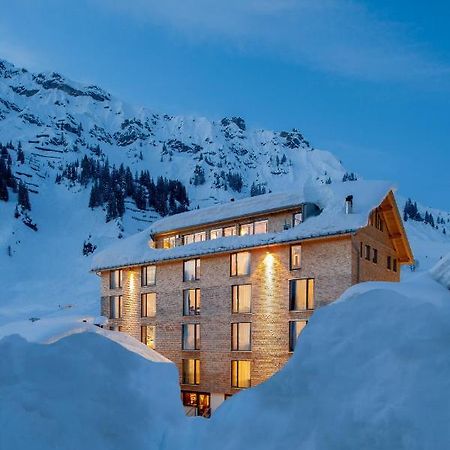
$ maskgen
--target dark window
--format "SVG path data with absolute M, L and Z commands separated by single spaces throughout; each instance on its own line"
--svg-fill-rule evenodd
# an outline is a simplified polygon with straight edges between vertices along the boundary
M 182 324 L 182 350 L 200 350 L 200 324 Z
M 187 316 L 192 315 L 200 315 L 201 297 L 200 289 L 187 289 L 183 291 L 183 315 Z
M 231 383 L 232 387 L 237 388 L 247 388 L 251 386 L 251 362 L 247 360 L 232 360 L 231 363 Z
M 391 270 L 392 266 L 392 260 L 391 256 L 387 256 L 387 269 L 390 270 Z
M 192 259 L 190 260 L 184 261 L 183 266 L 183 281 L 192 281 L 199 280 L 200 278 L 200 260 L 201 259 L 197 258 L 196 259 Z
M 363 244 L 364 243 L 360 242 L 360 256 L 362 259 L 363 255 Z
M 250 252 L 240 252 L 238 253 L 234 253 L 230 255 L 230 276 L 243 276 L 250 275 L 251 256 Z
M 242 285 L 236 285 L 232 286 L 232 313 L 251 313 L 251 306 L 252 286 L 249 284 L 244 284 Z
M 296 320 L 294 321 L 290 321 L 289 324 L 289 351 L 292 352 L 294 351 L 298 338 L 300 334 L 308 322 L 309 321 L 303 320 Z
M 370 261 L 371 247 L 369 245 L 365 245 L 365 259 Z
M 289 309 L 293 311 L 304 310 L 309 310 L 314 309 L 314 279 L 310 278 L 306 278 L 304 279 L 295 279 L 289 281 L 289 297 L 290 301 L 289 305 Z
M 113 319 L 117 319 L 122 317 L 122 296 L 111 296 L 110 299 L 110 318 Z
M 292 245 L 290 249 L 290 262 L 291 270 L 294 269 L 300 269 L 301 267 L 301 245 Z
M 199 385 L 200 383 L 200 359 L 182 359 L 182 384 Z
M 239 323 L 231 323 L 231 351 L 251 351 L 251 322 L 241 322 Z
M 397 259 L 394 258 L 393 261 L 393 271 L 396 272 L 397 272 Z
M 110 271 L 110 288 L 113 289 L 121 288 L 122 286 L 123 276 L 123 272 L 120 268 L 119 270 L 116 270 Z
M 156 266 L 154 265 L 150 265 L 148 266 L 143 266 L 141 269 L 141 286 L 148 286 L 155 285 L 156 283 Z
M 373 263 L 377 263 L 378 261 L 378 253 L 377 249 L 373 248 L 373 252 L 372 259 Z
M 141 294 L 141 317 L 154 317 L 156 314 L 156 293 L 143 293 L 145 294 Z

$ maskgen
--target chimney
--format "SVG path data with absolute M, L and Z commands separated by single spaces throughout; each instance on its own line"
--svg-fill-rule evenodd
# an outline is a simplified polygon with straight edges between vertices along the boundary
M 348 195 L 345 200 L 345 213 L 347 214 L 351 214 L 353 209 L 353 195 Z

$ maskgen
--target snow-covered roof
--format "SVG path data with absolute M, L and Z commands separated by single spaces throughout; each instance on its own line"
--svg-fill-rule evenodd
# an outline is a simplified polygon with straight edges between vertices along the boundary
M 304 202 L 304 196 L 299 192 L 277 192 L 243 199 L 215 205 L 197 210 L 194 210 L 166 217 L 153 223 L 150 229 L 153 234 L 157 234 L 219 222 L 280 210 L 298 206 Z
M 328 185 L 320 185 L 308 183 L 298 192 L 268 194 L 199 210 L 179 214 L 156 222 L 147 229 L 121 241 L 94 255 L 91 269 L 95 271 L 189 257 L 238 250 L 242 249 L 354 232 L 367 225 L 369 213 L 379 205 L 394 187 L 390 183 L 383 181 L 355 181 Z M 217 217 L 229 217 L 229 213 L 220 211 L 230 208 L 233 214 L 237 211 L 246 211 L 242 214 L 256 214 L 261 211 L 266 211 L 269 203 L 272 209 L 276 208 L 277 201 L 288 207 L 310 202 L 318 205 L 322 210 L 321 214 L 309 218 L 297 226 L 280 232 L 254 235 L 225 237 L 176 247 L 169 249 L 156 249 L 149 246 L 150 237 L 160 230 L 169 230 L 167 224 L 171 223 L 175 229 L 183 225 L 183 217 L 188 218 L 191 224 L 196 222 L 202 224 L 211 217 L 206 211 L 214 212 L 216 220 L 224 220 Z M 345 214 L 345 198 L 349 195 L 353 195 L 353 210 L 351 214 Z

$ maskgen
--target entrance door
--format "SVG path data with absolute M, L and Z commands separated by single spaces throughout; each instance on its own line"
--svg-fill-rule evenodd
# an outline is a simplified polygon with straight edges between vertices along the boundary
M 196 392 L 182 391 L 182 399 L 187 415 L 192 416 L 192 415 L 204 417 L 210 417 L 210 393 L 200 393 Z

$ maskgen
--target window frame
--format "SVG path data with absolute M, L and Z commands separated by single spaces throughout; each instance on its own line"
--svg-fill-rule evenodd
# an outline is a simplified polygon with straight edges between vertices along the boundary
M 293 312 L 298 311 L 313 311 L 315 308 L 315 278 L 309 277 L 302 278 L 294 278 L 289 280 L 289 311 Z M 306 309 L 295 309 L 292 307 L 294 303 L 292 296 L 292 287 L 291 287 L 293 283 L 299 281 L 303 280 L 307 281 L 306 282 L 306 297 L 305 301 L 306 305 Z M 313 296 L 312 303 L 312 307 L 310 307 L 310 297 L 309 299 L 310 291 L 310 282 L 312 282 Z
M 182 372 L 181 370 L 182 378 L 182 383 L 180 384 L 191 386 L 196 386 L 200 385 L 201 379 L 201 363 L 199 358 L 182 358 Z M 187 382 L 188 381 L 185 377 L 185 364 L 190 362 L 193 361 L 193 383 Z
M 293 353 L 297 344 L 299 337 L 308 323 L 308 319 L 292 319 L 294 320 L 289 320 L 289 325 L 288 323 L 289 329 L 289 353 Z M 299 322 L 304 322 L 303 328 L 302 329 L 298 335 L 296 337 L 294 342 L 293 337 L 292 333 L 293 331 L 292 326 L 292 325 L 295 324 Z
M 154 264 L 149 264 L 151 265 L 146 265 L 141 267 L 141 287 L 155 286 L 156 284 L 156 274 L 157 266 Z M 153 282 L 152 283 L 148 283 L 148 269 L 150 268 L 154 268 Z
M 141 343 L 154 350 L 156 347 L 156 325 L 141 325 Z M 148 329 L 151 327 L 153 330 L 153 346 L 149 346 L 148 343 Z M 144 337 L 144 329 L 145 331 L 145 340 Z
M 210 236 L 210 240 L 213 240 L 218 239 L 222 237 L 224 237 L 224 233 L 223 228 L 214 228 L 216 229 L 211 229 L 209 234 Z M 218 233 L 220 234 L 213 238 L 212 235 L 212 233 Z
M 370 261 L 371 259 L 371 246 L 367 244 L 365 246 L 365 250 L 364 254 L 365 260 Z
M 234 314 L 251 314 L 252 312 L 252 284 L 248 283 L 244 283 L 242 284 L 235 284 L 231 286 L 231 313 Z M 240 308 L 240 287 L 244 287 L 243 286 L 247 287 L 247 285 L 250 289 L 250 304 L 249 311 L 241 311 Z M 238 305 L 236 309 L 234 308 L 235 304 Z M 235 295 L 235 291 L 236 293 L 236 298 Z
M 253 234 L 267 234 L 268 232 L 268 219 L 262 219 L 254 222 L 253 227 Z M 256 230 L 257 224 L 260 224 L 263 223 L 265 224 L 265 231 L 256 233 Z
M 292 215 L 292 226 L 294 227 L 302 223 L 303 223 L 303 211 L 301 210 L 302 211 L 294 212 Z M 299 219 L 295 216 L 300 216 L 300 219 Z
M 254 235 L 254 222 L 250 222 L 248 223 L 244 223 L 239 225 L 239 236 L 243 236 Z M 250 227 L 250 232 L 244 234 L 242 233 L 243 227 Z
M 149 318 L 156 317 L 156 308 L 157 294 L 154 292 L 149 292 L 145 293 L 141 293 L 141 318 Z M 154 299 L 154 314 L 152 315 L 148 315 L 148 296 L 152 296 Z M 145 303 L 143 302 L 144 297 L 146 298 Z
M 183 300 L 182 309 L 182 313 L 184 317 L 188 317 L 197 316 L 201 314 L 201 289 L 199 288 L 186 288 L 188 289 L 183 289 L 182 296 L 182 302 Z M 192 315 L 189 311 L 186 315 L 186 294 L 190 291 L 194 291 L 195 299 L 195 305 L 194 312 Z
M 109 318 L 112 319 L 121 319 L 123 316 L 123 296 L 121 295 L 111 295 L 113 296 L 109 296 Z M 118 300 L 118 316 L 114 317 L 112 313 L 113 309 L 112 304 L 113 306 L 113 299 L 114 299 L 117 298 Z
M 238 252 L 235 252 L 230 254 L 230 277 L 252 276 L 251 275 L 251 252 L 249 251 L 242 251 Z M 238 256 L 240 254 L 245 254 L 243 253 L 249 254 L 249 256 L 248 273 L 243 274 L 239 273 Z M 236 273 L 233 273 L 233 257 L 235 257 L 236 261 L 235 263 Z
M 201 345 L 200 342 L 200 324 L 198 323 L 183 323 L 182 326 L 182 350 L 185 351 L 196 351 L 200 350 Z M 185 337 L 186 335 L 185 330 L 187 330 L 189 326 L 193 326 L 194 328 L 194 348 L 185 348 L 184 344 L 185 342 Z
M 252 322 L 247 322 L 241 321 L 243 322 L 231 322 L 231 343 L 230 348 L 232 352 L 252 352 Z M 249 336 L 248 349 L 240 349 L 240 325 L 249 325 Z M 234 338 L 234 330 L 236 330 L 236 338 Z M 236 342 L 236 346 L 233 346 L 234 342 Z
M 112 289 L 121 289 L 123 286 L 123 269 L 114 269 L 109 272 L 109 288 Z M 118 278 L 118 284 L 117 286 L 113 286 L 113 274 L 117 273 L 118 272 L 119 273 Z
M 378 250 L 376 248 L 372 248 L 372 262 L 375 264 L 379 263 L 378 262 Z
M 232 225 L 223 228 L 223 237 L 226 237 L 237 236 L 238 234 L 237 226 L 236 225 Z M 233 230 L 233 233 L 231 234 L 226 234 L 227 232 L 227 230 Z
M 290 270 L 298 270 L 302 268 L 302 245 L 300 244 L 292 244 L 290 247 Z M 300 249 L 300 263 L 298 267 L 294 267 L 293 262 L 293 248 L 295 247 L 299 247 Z
M 188 282 L 199 281 L 200 279 L 201 272 L 200 262 L 200 258 L 190 258 L 192 259 L 183 260 L 183 282 Z M 186 279 L 185 274 L 186 272 L 185 267 L 186 263 L 191 262 L 189 261 L 194 261 L 194 278 L 192 279 Z
M 252 385 L 252 364 L 251 360 L 242 359 L 233 359 L 235 360 L 231 360 L 231 387 L 235 389 L 243 389 L 250 388 Z M 239 364 L 242 363 L 248 363 L 249 365 L 249 375 L 250 373 L 248 385 L 240 385 L 239 374 Z M 233 368 L 234 364 L 236 367 L 236 384 L 233 383 L 234 379 Z

